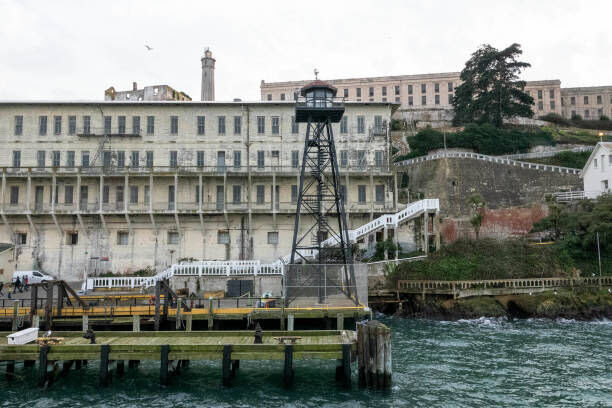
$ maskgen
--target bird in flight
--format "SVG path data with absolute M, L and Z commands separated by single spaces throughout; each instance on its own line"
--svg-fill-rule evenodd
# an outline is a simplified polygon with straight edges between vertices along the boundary
M 153 48 L 148 45 L 145 45 L 146 49 L 149 51 L 153 50 Z

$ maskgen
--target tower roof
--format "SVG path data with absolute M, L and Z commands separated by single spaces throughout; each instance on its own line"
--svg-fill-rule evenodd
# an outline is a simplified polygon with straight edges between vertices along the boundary
M 302 87 L 300 92 L 302 96 L 305 96 L 306 92 L 310 90 L 311 89 L 319 88 L 323 88 L 331 90 L 335 96 L 337 92 L 337 88 L 324 81 L 318 79 L 314 81 L 307 84 Z

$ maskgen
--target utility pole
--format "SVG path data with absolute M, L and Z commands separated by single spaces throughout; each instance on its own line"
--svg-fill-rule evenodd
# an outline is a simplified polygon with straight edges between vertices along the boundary
M 599 236 L 599 232 L 596 233 L 597 241 L 598 260 L 599 271 L 600 275 L 600 279 L 602 276 L 602 269 L 600 251 L 600 245 Z

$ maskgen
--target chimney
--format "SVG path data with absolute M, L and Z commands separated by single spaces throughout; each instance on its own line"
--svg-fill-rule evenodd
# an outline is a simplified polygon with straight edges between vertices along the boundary
M 133 82 L 133 91 L 137 91 L 137 82 Z

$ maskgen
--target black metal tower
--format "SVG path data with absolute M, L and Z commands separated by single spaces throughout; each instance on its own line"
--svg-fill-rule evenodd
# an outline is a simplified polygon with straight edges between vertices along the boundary
M 317 80 L 301 88 L 301 97 L 296 102 L 295 121 L 307 124 L 302 160 L 290 265 L 298 263 L 319 265 L 314 270 L 319 302 L 325 302 L 327 281 L 331 278 L 321 272 L 322 265 L 328 263 L 343 264 L 342 282 L 331 282 L 336 287 L 342 288 L 344 293 L 358 303 L 350 241 L 347 226 L 338 168 L 338 164 L 331 124 L 339 122 L 344 114 L 344 104 L 342 100 L 334 99 L 338 89 L 322 81 Z M 301 218 L 305 216 L 307 226 L 300 234 L 299 229 Z

